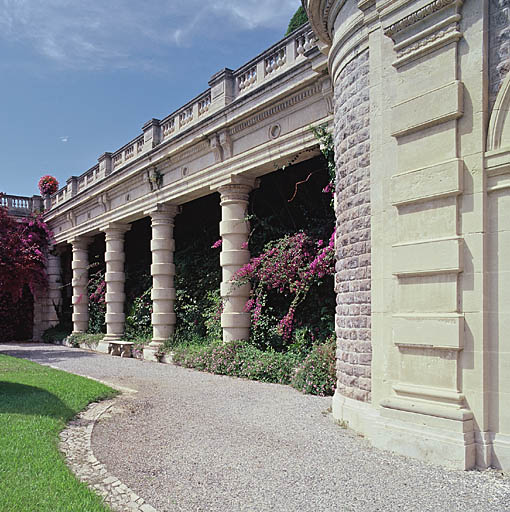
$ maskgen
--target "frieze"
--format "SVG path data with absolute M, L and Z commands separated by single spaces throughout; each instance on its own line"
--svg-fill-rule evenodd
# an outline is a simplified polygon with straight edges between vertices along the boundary
M 460 40 L 463 35 L 460 31 L 459 24 L 461 18 L 460 9 L 462 5 L 462 0 L 436 0 L 431 3 L 398 21 L 386 29 L 384 33 L 393 40 L 397 58 L 393 65 L 396 69 L 423 55 Z
M 257 114 L 250 118 L 245 120 L 234 126 L 229 130 L 229 134 L 232 136 L 276 114 L 281 112 L 322 91 L 322 84 L 316 83 L 315 85 L 277 104 L 272 107 Z
M 459 6 L 462 5 L 462 0 L 434 0 L 433 2 L 421 8 L 405 17 L 384 30 L 384 34 L 395 41 L 394 36 L 400 32 L 420 22 L 444 8 L 451 5 L 455 5 Z

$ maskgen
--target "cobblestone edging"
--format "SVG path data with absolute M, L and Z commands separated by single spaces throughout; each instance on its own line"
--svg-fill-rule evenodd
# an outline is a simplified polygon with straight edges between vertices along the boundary
M 91 437 L 94 426 L 100 417 L 114 406 L 115 399 L 90 404 L 88 408 L 76 416 L 60 434 L 60 449 L 65 456 L 66 462 L 78 479 L 86 483 L 90 488 L 103 497 L 105 502 L 115 511 L 122 512 L 158 512 L 154 508 L 113 475 L 109 474 L 104 465 L 97 460 L 92 451 L 91 444 Z
M 371 333 L 371 223 L 370 188 L 370 140 L 369 61 L 367 50 L 346 65 L 337 78 L 335 85 L 335 131 L 334 136 L 337 172 L 336 195 L 336 247 L 337 253 L 335 287 L 337 295 L 336 318 L 337 352 L 337 391 L 344 396 L 367 402 L 371 401 L 371 360 L 372 356 Z

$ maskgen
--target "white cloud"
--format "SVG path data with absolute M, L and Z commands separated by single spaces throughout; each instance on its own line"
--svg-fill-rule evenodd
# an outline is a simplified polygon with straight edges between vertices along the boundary
M 299 0 L 211 0 L 153 0 L 144 2 L 137 0 L 89 0 L 85 2 L 77 0 L 0 0 L 0 38 L 31 45 L 36 52 L 66 67 L 94 68 L 113 67 L 132 67 L 146 64 L 143 55 L 149 55 L 169 49 L 173 46 L 192 45 L 196 37 L 206 38 L 210 35 L 261 28 L 281 28 L 283 33 L 290 17 L 299 5 Z
M 60 137 L 60 141 L 64 143 L 67 143 L 69 139 L 69 136 L 65 135 L 67 136 L 62 136 Z

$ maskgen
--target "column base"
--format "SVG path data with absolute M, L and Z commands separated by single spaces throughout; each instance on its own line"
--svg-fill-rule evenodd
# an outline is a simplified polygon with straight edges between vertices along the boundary
M 108 354 L 109 352 L 109 346 L 110 346 L 109 342 L 108 342 L 103 339 L 103 340 L 100 341 L 94 350 L 98 352 Z
M 249 328 L 243 328 L 223 327 L 223 342 L 225 343 L 233 341 L 242 340 L 249 340 Z
M 371 404 L 362 402 L 342 396 L 338 391 L 333 398 L 332 409 L 334 418 L 346 426 L 366 436 L 374 447 L 390 451 L 402 455 L 455 469 L 467 470 L 475 467 L 476 446 L 472 419 L 462 421 L 393 409 L 384 408 L 376 408 Z
M 149 346 L 143 348 L 143 359 L 147 361 L 155 362 L 159 362 L 159 358 L 156 355 L 159 349 L 159 347 L 157 347 L 149 345 Z

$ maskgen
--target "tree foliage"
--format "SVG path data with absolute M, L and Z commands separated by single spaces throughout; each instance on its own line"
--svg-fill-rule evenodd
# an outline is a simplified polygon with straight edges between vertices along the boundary
M 308 22 L 308 17 L 306 12 L 304 8 L 300 6 L 295 13 L 291 19 L 289 23 L 287 31 L 285 35 L 286 36 L 304 24 Z
M 27 286 L 35 297 L 47 287 L 46 260 L 52 236 L 47 226 L 40 217 L 32 217 L 17 221 L 9 215 L 6 208 L 0 207 L 0 289 L 3 294 L 9 294 L 15 302 L 21 297 L 25 286 Z

